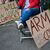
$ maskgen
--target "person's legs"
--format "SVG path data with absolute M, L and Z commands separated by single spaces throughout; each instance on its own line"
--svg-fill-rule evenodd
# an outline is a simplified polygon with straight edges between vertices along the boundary
M 29 9 L 23 9 L 21 13 L 21 16 L 18 22 L 16 23 L 18 23 L 18 27 L 21 27 L 19 26 L 23 24 L 21 24 L 22 22 L 25 26 L 27 20 L 31 17 L 41 12 L 40 11 L 40 10 L 36 8 L 33 8 Z
M 18 20 L 21 21 L 24 25 L 26 21 L 31 17 L 38 14 L 39 12 L 40 14 L 40 9 L 36 8 L 32 8 L 30 9 L 23 9 L 21 15 L 20 19 Z

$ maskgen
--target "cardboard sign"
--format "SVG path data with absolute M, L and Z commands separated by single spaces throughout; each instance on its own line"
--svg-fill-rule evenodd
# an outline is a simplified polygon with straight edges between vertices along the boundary
M 17 7 L 17 5 L 15 1 L 11 2 L 10 2 L 6 4 L 1 4 L 0 7 L 0 25 L 8 22 L 15 19 L 18 19 L 20 15 L 20 11 Z
M 40 48 L 47 43 L 50 39 L 50 14 L 49 10 L 47 10 L 37 15 L 32 17 L 32 18 L 27 21 L 27 24 L 30 31 L 35 42 L 38 48 Z
M 11 1 L 13 2 L 9 2 L 5 4 L 0 4 L 0 13 L 5 13 L 5 11 L 7 11 L 11 9 L 17 8 L 17 5 L 15 1 Z

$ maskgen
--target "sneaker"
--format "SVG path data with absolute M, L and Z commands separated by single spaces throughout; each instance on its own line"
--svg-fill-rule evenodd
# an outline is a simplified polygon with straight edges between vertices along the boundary
M 25 26 L 23 24 L 18 21 L 15 21 L 16 25 L 17 23 L 17 28 L 20 29 L 21 29 Z

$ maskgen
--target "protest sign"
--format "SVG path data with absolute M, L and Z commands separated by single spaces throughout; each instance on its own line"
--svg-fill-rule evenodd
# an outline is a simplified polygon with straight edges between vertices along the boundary
M 38 48 L 40 48 L 46 44 L 50 39 L 50 14 L 49 10 L 47 10 L 37 15 L 32 17 L 32 18 L 27 21 L 27 24 L 30 31 L 35 42 Z
M 11 2 L 5 4 L 1 4 L 0 7 L 0 25 L 8 22 L 15 19 L 18 19 L 20 15 L 20 11 L 17 7 L 17 5 L 15 1 Z

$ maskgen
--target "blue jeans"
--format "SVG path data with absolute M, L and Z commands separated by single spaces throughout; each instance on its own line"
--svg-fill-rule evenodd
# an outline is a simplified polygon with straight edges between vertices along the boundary
M 40 13 L 40 9 L 39 8 L 35 8 L 27 9 L 29 8 L 24 8 L 21 12 L 21 16 L 19 20 L 24 24 L 24 22 L 25 24 L 27 20 L 31 17 L 39 13 Z

